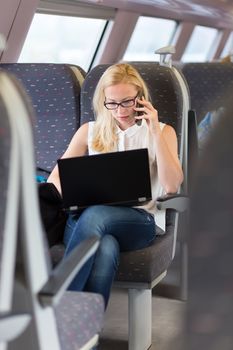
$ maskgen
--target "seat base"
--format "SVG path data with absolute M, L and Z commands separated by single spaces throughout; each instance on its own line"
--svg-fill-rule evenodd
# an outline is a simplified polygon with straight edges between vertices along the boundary
M 114 286 L 128 289 L 128 307 L 129 331 L 128 346 L 128 350 L 148 350 L 152 343 L 152 288 L 160 282 L 166 275 L 167 271 L 165 271 L 150 283 L 124 282 L 120 282 L 118 281 L 114 282 Z

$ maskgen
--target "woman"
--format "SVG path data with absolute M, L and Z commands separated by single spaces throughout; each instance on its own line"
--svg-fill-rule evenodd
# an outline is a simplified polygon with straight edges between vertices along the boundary
M 62 158 L 69 157 L 81 156 L 87 153 L 92 154 L 141 148 L 147 148 L 149 153 L 152 190 L 152 200 L 144 206 L 136 207 L 107 206 L 101 205 L 89 207 L 78 215 L 69 215 L 64 235 L 64 241 L 66 248 L 65 256 L 69 254 L 72 249 L 83 240 L 94 235 L 100 237 L 100 243 L 97 253 L 85 265 L 70 285 L 70 290 L 83 290 L 95 292 L 102 294 L 107 305 L 111 288 L 119 262 L 119 255 L 120 251 L 134 250 L 146 247 L 155 239 L 156 231 L 157 218 L 155 201 L 157 197 L 163 193 L 175 193 L 184 179 L 177 152 L 177 137 L 172 127 L 159 122 L 157 110 L 151 104 L 147 87 L 137 70 L 127 63 L 120 63 L 111 66 L 104 72 L 97 85 L 93 99 L 93 106 L 97 121 L 83 124 L 77 131 Z M 48 180 L 54 183 L 61 193 L 58 169 L 56 165 Z

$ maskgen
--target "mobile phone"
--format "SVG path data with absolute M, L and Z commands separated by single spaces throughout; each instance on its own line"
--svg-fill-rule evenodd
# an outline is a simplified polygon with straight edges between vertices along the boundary
M 139 116 L 143 115 L 143 112 L 137 111 L 135 112 L 135 116 Z M 142 121 L 141 119 L 136 121 L 137 125 L 141 125 Z M 141 106 L 138 102 L 136 105 L 137 108 L 140 108 Z M 141 99 L 141 96 L 138 97 Z
M 144 112 L 138 111 L 136 112 L 136 116 L 140 116 L 144 114 L 142 113 Z M 139 104 L 137 104 L 136 107 L 138 108 L 143 107 Z

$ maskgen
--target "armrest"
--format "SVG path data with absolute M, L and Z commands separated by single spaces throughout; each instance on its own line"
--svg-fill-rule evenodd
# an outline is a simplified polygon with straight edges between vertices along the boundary
M 0 340 L 4 342 L 7 342 L 12 340 L 20 335 L 25 329 L 29 323 L 30 319 L 31 321 L 31 316 L 28 314 L 13 314 L 7 313 L 0 316 Z
M 158 209 L 161 210 L 167 209 L 171 209 L 175 210 L 179 212 L 183 212 L 189 209 L 189 197 L 185 195 L 179 194 L 167 194 L 167 195 L 160 197 L 157 198 L 156 203 Z
M 76 275 L 89 258 L 94 254 L 98 247 L 99 243 L 99 239 L 97 237 L 93 237 L 89 239 L 82 242 L 75 248 L 72 251 L 52 272 L 51 276 L 47 282 L 43 287 L 39 293 L 39 300 L 42 306 L 52 305 L 56 304 Z

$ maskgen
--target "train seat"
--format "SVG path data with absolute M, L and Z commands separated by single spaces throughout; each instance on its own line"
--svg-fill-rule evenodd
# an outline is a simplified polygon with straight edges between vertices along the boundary
M 183 350 L 208 349 L 213 349 L 218 343 L 218 347 L 224 345 L 224 350 L 231 350 L 233 342 L 232 324 L 233 318 L 233 306 L 232 302 L 233 294 L 232 281 L 233 267 L 233 257 L 232 253 L 233 239 L 232 230 L 233 222 L 232 207 L 233 189 L 232 185 L 233 171 L 233 163 L 232 159 L 233 141 L 232 135 L 233 125 L 233 112 L 232 97 L 224 101 L 225 111 L 220 121 L 209 139 L 202 156 L 199 160 L 196 178 L 192 187 L 190 218 L 189 251 L 189 266 L 188 270 L 189 278 L 189 299 L 186 310 L 185 326 L 183 336 L 185 340 Z
M 35 173 L 35 160 L 32 125 L 33 110 L 25 91 L 17 79 L 8 72 L 0 72 L 1 129 L 0 154 L 3 159 L 1 163 L 1 186 L 7 185 L 7 177 L 2 173 L 3 165 L 7 168 L 9 164 L 9 154 L 4 152 L 4 142 L 10 146 L 9 133 L 5 127 L 7 123 L 11 126 L 16 136 L 16 143 L 14 147 L 14 171 L 11 175 L 10 180 L 18 181 L 19 189 L 14 186 L 14 195 L 11 199 L 12 204 L 11 214 L 8 218 L 8 225 L 12 230 L 12 236 L 4 255 L 7 253 L 7 262 L 16 261 L 16 274 L 14 280 L 14 289 L 12 306 L 13 312 L 30 314 L 31 321 L 25 331 L 10 344 L 10 349 L 31 349 L 40 350 L 51 349 L 56 350 L 87 349 L 91 349 L 98 343 L 98 335 L 102 328 L 104 311 L 104 303 L 101 295 L 91 293 L 65 292 L 68 286 L 73 278 L 82 266 L 96 250 L 98 246 L 98 239 L 93 239 L 83 242 L 65 262 L 60 264 L 56 269 L 52 270 L 50 258 L 41 222 L 38 200 L 37 184 L 34 179 Z M 1 195 L 10 198 L 4 187 L 1 191 Z M 4 282 L 1 286 L 0 296 L 2 296 L 3 287 L 6 282 L 6 275 Z M 8 301 L 9 297 L 4 290 L 4 297 Z M 17 227 L 17 238 L 13 231 Z M 1 206 L 1 214 L 6 209 Z M 0 318 L 0 326 L 5 321 Z M 2 251 L 2 239 L 1 241 L 1 253 Z M 8 270 L 13 268 L 8 266 Z
M 13 340 L 23 332 L 28 325 L 31 319 L 29 313 L 14 313 L 12 304 L 13 300 L 14 275 L 16 263 L 17 227 L 19 204 L 19 179 L 17 173 L 19 165 L 19 155 L 18 140 L 14 124 L 10 118 L 4 104 L 5 92 L 2 88 L 2 81 L 0 76 L 0 179 L 1 177 L 0 186 L 0 348 L 5 349 L 6 343 Z
M 196 110 L 197 122 L 199 123 L 209 111 L 217 110 L 221 107 L 223 107 L 227 97 L 232 95 L 233 87 L 233 63 L 211 62 L 207 62 L 203 63 L 187 63 L 179 64 L 179 67 L 184 75 L 189 87 L 191 102 L 191 109 Z
M 179 207 L 181 198 L 174 199 L 174 208 L 171 201 L 158 201 L 158 207 L 163 210 L 167 207 L 166 234 L 156 238 L 154 243 L 147 248 L 136 251 L 121 253 L 119 270 L 115 280 L 115 286 L 126 288 L 128 289 L 129 303 L 129 350 L 137 350 L 148 349 L 151 344 L 151 327 L 152 311 L 151 307 L 152 297 L 152 289 L 156 285 L 163 279 L 174 257 L 176 246 L 176 242 L 178 222 L 178 216 L 176 211 Z M 132 63 L 139 71 L 148 85 L 153 103 L 160 112 L 160 120 L 173 126 L 177 132 L 181 159 L 185 170 L 185 153 L 187 149 L 186 139 L 187 135 L 187 123 L 189 103 L 189 97 L 186 84 L 183 78 L 177 71 L 172 68 L 161 66 L 156 63 L 136 62 Z M 87 74 L 81 90 L 81 115 L 80 124 L 94 119 L 91 101 L 93 96 L 95 86 L 101 75 L 109 65 L 98 65 Z M 181 191 L 185 192 L 186 184 Z M 177 208 L 175 203 L 177 199 Z
M 73 65 L 63 64 L 37 63 L 1 63 L 0 68 L 12 72 L 22 83 L 31 99 L 36 115 L 36 120 L 34 129 L 37 175 L 47 178 L 48 175 L 56 164 L 57 159 L 64 153 L 75 131 L 79 126 L 80 107 L 79 102 L 80 89 L 86 73 L 81 67 Z
M 177 199 L 172 198 L 171 201 L 163 201 L 163 198 L 158 205 L 164 210 L 168 207 L 167 214 L 167 220 L 166 235 L 157 238 L 156 242 L 151 246 L 141 251 L 121 253 L 121 265 L 115 283 L 117 286 L 128 288 L 129 302 L 129 350 L 140 350 L 148 348 L 151 343 L 151 311 L 152 289 L 166 274 L 167 269 L 170 265 L 174 257 L 176 244 L 176 235 L 180 220 L 174 211 L 174 207 L 179 211 L 182 206 Z M 152 96 L 153 103 L 160 112 L 160 119 L 166 123 L 173 125 L 177 133 L 179 144 L 180 156 L 185 169 L 187 146 L 186 142 L 188 106 L 189 106 L 186 88 L 184 81 L 177 72 L 173 69 L 153 63 L 134 63 L 147 82 Z M 95 68 L 88 74 L 82 86 L 81 101 L 80 124 L 93 119 L 93 113 L 91 109 L 91 101 L 94 90 L 93 88 L 97 82 L 99 77 L 107 66 L 106 64 Z M 55 265 L 59 262 L 63 254 L 64 248 L 62 245 L 57 245 L 51 248 L 52 259 Z M 29 96 L 33 95 L 29 84 L 28 89 Z M 187 192 L 185 183 L 182 187 L 182 192 Z M 56 152 L 56 159 L 59 158 L 59 152 Z M 49 171 L 53 165 L 45 169 Z M 47 143 L 45 148 L 50 146 Z M 162 91 L 163 98 L 160 97 Z M 184 261 L 184 265 L 188 262 Z

